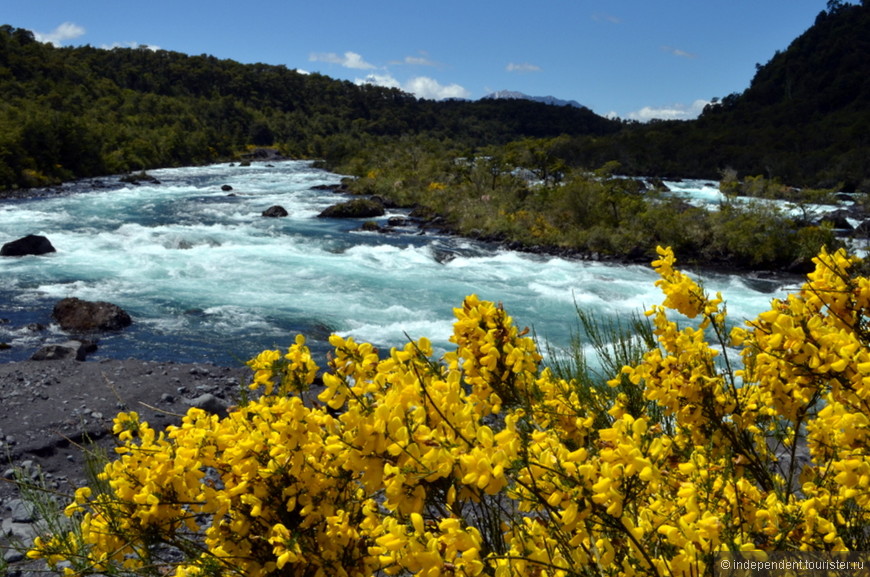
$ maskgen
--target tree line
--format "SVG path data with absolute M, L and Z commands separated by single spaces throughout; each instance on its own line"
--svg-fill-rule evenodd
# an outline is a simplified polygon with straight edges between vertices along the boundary
M 456 140 L 466 146 L 507 142 L 516 137 L 561 134 L 609 134 L 619 130 L 619 123 L 598 116 L 586 109 L 553 107 L 525 101 L 438 102 L 419 100 L 396 89 L 340 81 L 318 74 L 303 74 L 282 66 L 259 64 L 246 65 L 205 55 L 195 56 L 148 48 L 103 50 L 90 47 L 60 48 L 38 42 L 30 31 L 6 26 L 0 27 L 0 90 L 5 95 L 0 107 L 0 188 L 36 186 L 67 179 L 167 166 L 194 164 L 228 158 L 248 145 L 275 145 L 289 156 L 325 159 L 340 163 L 373 140 L 422 133 L 436 138 Z

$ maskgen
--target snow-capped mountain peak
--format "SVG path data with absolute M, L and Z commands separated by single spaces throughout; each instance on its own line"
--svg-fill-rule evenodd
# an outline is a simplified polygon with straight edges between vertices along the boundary
M 574 100 L 565 100 L 559 99 L 553 96 L 531 96 L 517 91 L 503 90 L 499 90 L 482 97 L 482 99 L 515 99 L 528 100 L 556 106 L 572 106 L 578 108 L 587 108 Z

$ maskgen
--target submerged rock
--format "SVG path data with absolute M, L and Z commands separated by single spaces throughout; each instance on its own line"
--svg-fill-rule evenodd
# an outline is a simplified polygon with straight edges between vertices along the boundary
M 4 244 L 0 250 L 0 256 L 12 256 L 41 255 L 49 253 L 57 252 L 47 237 L 36 235 L 28 235 L 24 237 Z

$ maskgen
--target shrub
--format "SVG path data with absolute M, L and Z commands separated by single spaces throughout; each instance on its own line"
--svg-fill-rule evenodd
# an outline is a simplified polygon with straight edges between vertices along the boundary
M 334 335 L 322 391 L 314 398 L 308 390 L 319 371 L 300 335 L 286 353 L 267 350 L 250 362 L 259 396 L 220 418 L 192 408 L 179 425 L 157 432 L 131 412 L 115 418 L 120 458 L 105 465 L 98 486 L 79 489 L 66 511 L 82 531 L 38 537 L 29 556 L 70 563 L 67 574 L 130 572 L 179 575 L 547 575 L 710 575 L 717 551 L 866 550 L 870 478 L 868 454 L 870 379 L 870 279 L 852 274 L 857 261 L 842 252 L 820 252 L 804 287 L 745 325 L 728 330 L 725 302 L 676 269 L 671 249 L 661 249 L 654 264 L 665 300 L 647 312 L 656 342 L 639 338 L 650 349 L 609 377 L 615 396 L 586 380 L 545 369 L 533 340 L 517 329 L 503 308 L 470 295 L 456 311 L 452 350 L 436 361 L 425 337 L 383 354 L 369 344 Z

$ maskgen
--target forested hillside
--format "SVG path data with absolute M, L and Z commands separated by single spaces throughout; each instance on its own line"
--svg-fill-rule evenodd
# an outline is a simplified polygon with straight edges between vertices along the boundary
M 731 167 L 743 176 L 762 175 L 800 186 L 839 186 L 848 190 L 870 191 L 870 18 L 870 3 L 848 5 L 834 0 L 817 17 L 815 23 L 784 50 L 778 52 L 764 65 L 759 65 L 749 88 L 742 93 L 733 93 L 708 107 L 698 120 L 690 122 L 655 122 L 625 130 L 609 142 L 597 159 L 618 159 L 638 173 L 663 175 L 716 177 L 723 168 Z
M 505 143 L 518 137 L 615 133 L 620 123 L 599 117 L 588 110 L 523 101 L 442 102 L 421 101 L 399 90 L 339 81 L 317 74 L 304 74 L 279 66 L 241 64 L 204 55 L 191 56 L 163 50 L 135 49 L 56 48 L 36 41 L 31 32 L 6 25 L 0 31 L 0 187 L 36 186 L 58 180 L 156 167 L 191 164 L 229 157 L 247 145 L 275 145 L 291 156 L 325 158 L 336 164 L 373 139 L 410 134 L 426 134 L 437 139 L 450 139 L 465 147 Z

